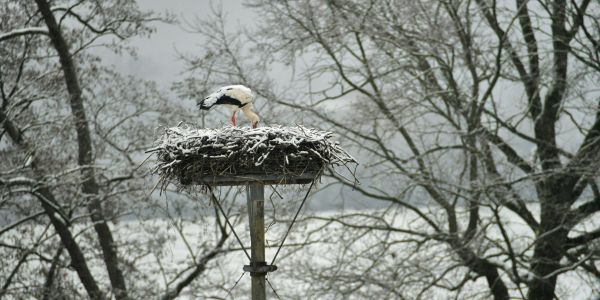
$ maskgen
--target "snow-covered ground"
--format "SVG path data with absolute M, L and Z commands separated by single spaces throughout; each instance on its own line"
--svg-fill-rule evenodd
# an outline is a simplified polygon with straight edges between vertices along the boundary
M 317 217 L 297 224 L 293 229 L 275 264 L 279 267 L 279 271 L 269 274 L 268 279 L 282 299 L 362 299 L 369 295 L 379 298 L 400 298 L 445 299 L 452 295 L 459 298 L 480 299 L 489 298 L 484 278 L 466 282 L 463 293 L 451 294 L 442 288 L 425 289 L 425 282 L 419 282 L 418 278 L 429 280 L 425 272 L 434 273 L 451 264 L 453 260 L 442 244 L 426 243 L 421 249 L 415 250 L 410 244 L 397 243 L 409 237 L 403 233 L 386 234 L 364 231 L 343 232 L 339 224 L 329 223 L 327 219 L 336 216 L 338 212 L 319 212 L 305 211 L 302 218 Z M 214 217 L 201 216 L 196 219 L 158 219 L 121 221 L 112 225 L 120 247 L 120 254 L 135 266 L 135 271 L 129 270 L 126 275 L 131 290 L 144 291 L 134 296 L 141 297 L 159 294 L 179 280 L 189 272 L 184 270 L 191 266 L 194 258 L 198 260 L 215 241 Z M 232 235 L 225 248 L 230 250 L 209 263 L 209 267 L 193 284 L 182 291 L 182 299 L 249 299 L 250 274 L 243 275 L 242 267 L 249 262 Z M 594 291 L 599 282 L 589 282 L 575 271 L 560 276 L 557 294 L 560 299 L 589 299 L 596 295 Z M 267 262 L 271 260 L 288 224 L 284 222 L 271 223 L 267 217 L 267 243 L 271 246 L 267 250 Z M 515 218 L 505 224 L 509 232 L 520 237 L 513 242 L 516 251 L 526 247 L 532 240 L 532 233 Z M 423 225 L 409 212 L 396 212 L 390 223 L 402 228 L 416 230 L 423 229 Z M 463 278 L 465 270 L 460 268 L 438 281 L 439 286 L 455 284 Z M 246 218 L 235 219 L 236 229 L 242 240 L 249 246 Z M 400 294 L 395 294 L 383 286 L 366 281 L 377 279 L 399 287 Z M 91 259 L 93 274 L 105 274 L 101 262 Z M 79 226 L 80 239 L 93 238 L 92 230 Z M 359 210 L 344 213 L 362 215 L 383 212 Z M 74 273 L 60 274 L 72 282 L 79 282 Z M 88 251 L 98 253 L 93 244 L 82 243 Z M 33 261 L 25 267 L 34 270 L 39 266 Z M 106 287 L 107 277 L 96 278 Z M 514 289 L 513 296 L 518 298 L 522 295 Z M 44 229 L 40 227 L 35 229 L 40 234 Z M 484 212 L 483 219 L 491 217 Z M 299 244 L 307 244 L 303 247 L 293 246 Z M 277 297 L 270 292 L 271 298 Z

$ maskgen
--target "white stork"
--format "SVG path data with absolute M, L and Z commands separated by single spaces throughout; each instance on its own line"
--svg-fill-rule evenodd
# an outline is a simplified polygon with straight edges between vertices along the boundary
M 232 112 L 232 116 L 231 120 L 234 127 L 236 123 L 235 115 L 237 111 L 241 110 L 245 116 L 251 123 L 252 128 L 256 128 L 260 120 L 259 116 L 253 111 L 253 97 L 251 89 L 243 85 L 229 85 L 221 88 L 217 91 L 209 95 L 198 103 L 199 108 L 203 110 L 208 110 L 215 105 L 223 105 L 229 108 Z

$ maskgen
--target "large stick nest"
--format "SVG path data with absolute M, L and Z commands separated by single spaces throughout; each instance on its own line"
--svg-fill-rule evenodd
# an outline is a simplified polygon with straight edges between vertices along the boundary
M 300 126 L 288 127 L 278 126 L 264 127 L 253 129 L 247 127 L 197 128 L 192 125 L 184 123 L 178 126 L 164 129 L 164 133 L 157 139 L 155 147 L 148 151 L 155 153 L 158 161 L 153 173 L 158 174 L 163 185 L 173 181 L 183 184 L 209 184 L 207 178 L 270 176 L 274 178 L 285 176 L 299 176 L 312 173 L 317 178 L 326 166 L 338 166 L 356 162 L 332 137 L 333 133 Z

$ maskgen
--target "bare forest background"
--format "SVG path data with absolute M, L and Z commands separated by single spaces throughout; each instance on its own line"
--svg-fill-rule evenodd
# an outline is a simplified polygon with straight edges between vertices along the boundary
M 176 126 L 181 120 L 211 127 L 227 126 L 226 110 L 202 114 L 194 108 L 195 102 L 222 85 L 243 84 L 254 90 L 262 126 L 300 124 L 334 132 L 341 144 L 361 162 L 356 174 L 361 184 L 355 185 L 336 172 L 327 172 L 282 251 L 278 271 L 269 275 L 272 298 L 291 299 L 586 299 L 600 297 L 600 173 L 600 2 L 589 0 L 365 0 L 250 0 L 239 2 L 90 0 L 0 0 L 0 299 L 247 299 L 248 279 L 242 276 L 243 253 L 206 193 L 170 186 L 165 193 L 152 192 L 157 179 L 150 174 L 152 160 L 142 164 L 161 126 Z M 268 192 L 267 245 L 277 245 L 297 206 L 303 188 L 272 188 Z M 243 189 L 221 187 L 215 194 L 244 240 L 248 241 Z

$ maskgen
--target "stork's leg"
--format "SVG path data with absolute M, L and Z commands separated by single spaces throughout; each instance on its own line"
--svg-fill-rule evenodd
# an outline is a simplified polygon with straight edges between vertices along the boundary
M 234 111 L 231 119 L 232 123 L 234 127 L 236 126 L 236 122 L 235 117 L 236 111 Z

